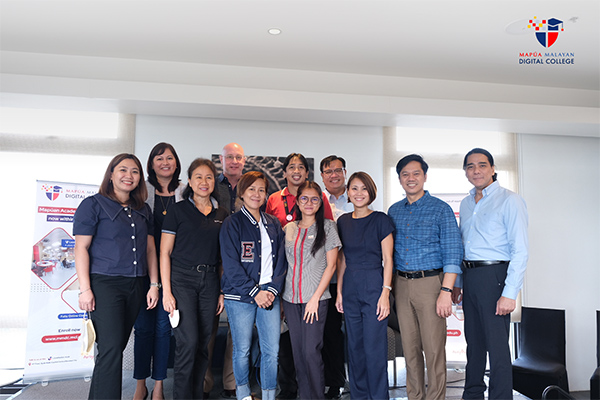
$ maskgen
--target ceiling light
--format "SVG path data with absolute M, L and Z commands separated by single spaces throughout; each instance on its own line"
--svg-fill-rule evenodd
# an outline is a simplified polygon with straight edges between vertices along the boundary
M 277 35 L 281 34 L 281 29 L 277 28 L 272 28 L 268 30 L 268 33 L 272 35 Z

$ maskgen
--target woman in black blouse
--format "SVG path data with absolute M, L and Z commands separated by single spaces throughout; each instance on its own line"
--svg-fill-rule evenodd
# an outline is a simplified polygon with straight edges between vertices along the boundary
M 171 327 L 168 316 L 162 305 L 162 290 L 159 289 L 160 296 L 157 308 L 149 309 L 143 304 L 134 327 L 135 340 L 134 345 L 134 367 L 133 376 L 137 381 L 136 390 L 132 400 L 140 400 L 148 397 L 148 389 L 146 385 L 146 379 L 151 376 L 155 381 L 151 396 L 152 400 L 164 400 L 163 387 L 163 381 L 167 376 L 167 369 L 171 339 Z M 148 177 L 146 184 L 148 191 L 148 197 L 146 201 L 153 213 L 154 219 L 154 240 L 157 251 L 160 250 L 160 242 L 163 222 L 170 206 L 183 198 L 183 192 L 186 186 L 179 178 L 181 170 L 180 160 L 175 150 L 171 144 L 161 142 L 154 146 L 148 157 L 147 166 Z
M 220 293 L 219 272 L 221 268 L 219 238 L 222 222 L 228 215 L 226 210 L 218 207 L 216 200 L 216 168 L 210 160 L 200 158 L 193 161 L 188 169 L 188 185 L 184 192 L 184 199 L 170 207 L 163 224 L 160 254 L 160 268 L 163 287 L 163 308 L 172 315 L 175 310 L 179 310 L 180 318 L 179 324 L 174 330 L 176 341 L 174 376 L 174 399 L 202 399 L 204 378 L 208 365 L 208 343 L 210 339 L 215 314 L 221 313 L 223 309 L 223 297 Z

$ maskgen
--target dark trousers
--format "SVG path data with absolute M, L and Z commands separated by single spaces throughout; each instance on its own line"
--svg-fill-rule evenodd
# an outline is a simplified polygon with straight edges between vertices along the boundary
M 328 305 L 327 318 L 325 322 L 324 337 L 322 355 L 324 364 L 325 384 L 326 386 L 338 388 L 344 387 L 346 379 L 344 350 L 345 342 L 344 334 L 342 331 L 342 314 L 337 311 L 335 304 L 337 297 L 337 283 L 333 283 L 328 287 L 331 295 Z
M 279 386 L 281 392 L 288 394 L 297 395 L 298 387 L 296 379 L 296 373 L 295 369 L 289 330 L 280 335 L 280 341 L 278 357 L 279 361 L 279 365 L 277 378 Z
M 327 316 L 327 310 L 328 300 L 321 300 L 319 303 L 318 311 L 319 321 L 313 320 L 312 324 L 306 323 L 303 319 L 306 307 L 306 304 L 294 304 L 283 301 L 283 305 L 289 328 L 291 342 L 298 386 L 300 398 L 306 400 L 315 399 L 323 399 L 325 386 L 324 379 L 324 366 L 321 354 L 323 343 L 323 335 L 325 323 Z
M 138 380 L 145 379 L 151 376 L 155 380 L 166 380 L 171 338 L 171 326 L 169 320 L 168 313 L 163 309 L 162 294 L 162 288 L 159 292 L 159 299 L 156 307 L 148 311 L 146 302 L 142 303 L 139 314 L 135 323 L 134 328 L 135 339 L 134 344 L 134 367 L 133 378 Z M 147 279 L 148 286 L 150 281 Z
M 467 358 L 465 388 L 463 395 L 463 399 L 483 399 L 486 386 L 483 379 L 486 367 L 486 354 L 489 353 L 490 369 L 490 376 L 489 399 L 512 399 L 512 368 L 509 345 L 509 337 L 510 315 L 501 316 L 495 315 L 497 301 L 501 296 L 507 273 L 507 265 L 502 266 L 487 266 L 465 270 L 464 275 L 463 294 L 463 307 L 465 318 L 464 324 L 467 347 Z
M 180 323 L 174 330 L 176 341 L 174 372 L 174 399 L 202 399 L 205 373 L 208 367 L 208 344 L 211 336 L 217 305 L 219 293 L 219 282 L 217 272 L 201 272 L 173 267 L 171 274 L 171 280 L 172 290 L 180 316 Z
M 377 304 L 382 292 L 383 278 L 383 269 L 379 267 L 374 269 L 358 270 L 347 267 L 343 280 L 343 302 L 348 342 L 349 372 L 350 395 L 354 399 L 389 399 L 389 390 L 387 372 L 387 318 L 381 321 L 377 321 Z
M 96 333 L 97 351 L 89 395 L 89 399 L 121 399 L 122 385 L 122 367 L 123 353 L 147 290 L 145 277 L 127 277 L 90 274 L 91 288 L 95 298 L 95 310 L 90 313 Z

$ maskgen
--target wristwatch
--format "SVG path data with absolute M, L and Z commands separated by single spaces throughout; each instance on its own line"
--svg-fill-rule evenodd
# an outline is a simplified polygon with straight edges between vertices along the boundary
M 150 282 L 150 287 L 157 287 L 159 290 L 162 286 L 161 283 L 153 282 L 151 284 Z

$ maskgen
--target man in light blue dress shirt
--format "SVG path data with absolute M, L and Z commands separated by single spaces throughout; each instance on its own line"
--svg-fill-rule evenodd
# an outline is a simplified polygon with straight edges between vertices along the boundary
M 342 316 L 335 306 L 335 300 L 337 296 L 337 278 L 335 273 L 329 287 L 332 298 L 329 305 L 324 334 L 324 344 L 322 353 L 325 369 L 325 383 L 329 388 L 324 397 L 331 399 L 339 399 L 341 395 L 340 390 L 344 387 L 346 379 L 344 361 L 344 335 L 341 329 L 342 325 Z M 348 201 L 346 186 L 346 163 L 344 158 L 335 155 L 331 155 L 321 160 L 320 165 L 321 176 L 326 189 L 322 191 L 329 201 L 335 222 L 342 214 L 354 211 L 354 205 Z
M 463 394 L 463 399 L 483 399 L 486 386 L 483 379 L 486 367 L 486 354 L 489 353 L 490 371 L 489 399 L 512 399 L 512 366 L 508 342 L 509 338 L 510 314 L 516 307 L 516 299 L 522 285 L 528 257 L 528 215 L 524 200 L 518 195 L 500 186 L 497 182 L 493 157 L 487 150 L 476 148 L 465 155 L 463 166 L 468 180 L 474 187 L 460 205 L 460 225 L 464 247 L 463 276 L 455 285 L 453 296 L 455 303 L 460 300 L 462 284 L 463 304 L 465 319 L 465 335 L 467 343 L 467 360 L 465 388 Z

